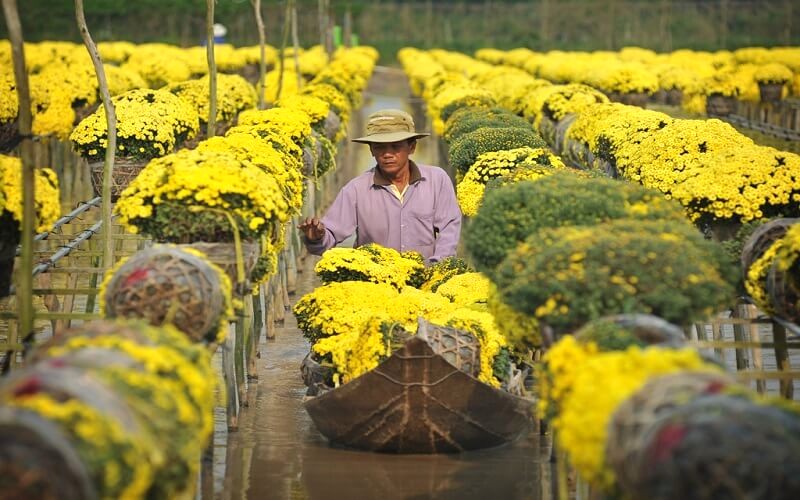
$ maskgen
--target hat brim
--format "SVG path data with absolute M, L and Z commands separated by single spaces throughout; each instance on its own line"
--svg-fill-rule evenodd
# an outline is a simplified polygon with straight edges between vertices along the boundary
M 353 139 L 351 141 L 365 144 L 376 143 L 389 143 L 401 141 L 414 138 L 414 139 L 426 137 L 430 135 L 429 133 L 406 132 L 401 131 L 399 132 L 392 132 L 375 134 Z

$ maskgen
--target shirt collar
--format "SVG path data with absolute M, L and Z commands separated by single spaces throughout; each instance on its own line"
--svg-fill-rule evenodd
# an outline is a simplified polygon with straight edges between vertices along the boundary
M 392 184 L 390 180 L 384 176 L 379 167 L 376 165 L 373 172 L 373 185 L 382 186 L 387 186 Z M 413 184 L 423 178 L 420 170 L 414 161 L 409 160 L 410 175 L 409 184 Z

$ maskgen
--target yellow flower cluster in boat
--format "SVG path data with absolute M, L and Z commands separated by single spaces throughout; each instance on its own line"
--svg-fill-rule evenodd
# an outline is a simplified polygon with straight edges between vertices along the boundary
M 58 178 L 54 171 L 48 168 L 40 168 L 35 171 L 35 218 L 34 229 L 39 232 L 48 231 L 61 215 L 60 195 Z M 21 225 L 23 212 L 22 195 L 22 164 L 20 158 L 0 155 L 0 209 L 0 213 L 6 212 L 10 213 L 15 221 Z
M 365 245 L 358 248 L 333 248 L 325 252 L 315 266 L 314 270 L 325 283 L 340 281 L 365 281 L 388 284 L 399 290 L 405 287 L 414 274 L 420 271 L 425 266 L 417 261 L 404 257 L 396 250 L 375 245 Z
M 490 281 L 486 276 L 477 272 L 469 272 L 454 276 L 438 287 L 436 293 L 448 298 L 451 302 L 458 306 L 467 306 L 475 304 L 486 304 L 489 295 Z

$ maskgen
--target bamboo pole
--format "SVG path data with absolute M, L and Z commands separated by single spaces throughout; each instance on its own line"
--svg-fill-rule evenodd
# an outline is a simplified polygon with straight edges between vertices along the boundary
M 32 333 L 34 321 L 33 300 L 32 290 L 33 286 L 33 276 L 31 272 L 33 265 L 33 245 L 35 210 L 35 194 L 33 154 L 31 100 L 25 60 L 23 35 L 16 0 L 1 0 L 12 50 L 15 81 L 18 97 L 18 128 L 21 139 L 20 147 L 22 171 L 22 192 L 23 212 L 21 226 L 21 243 L 22 247 L 21 268 L 18 273 L 17 297 L 19 310 L 19 328 L 9 330 L 8 344 L 16 345 L 20 335 L 25 338 Z M 8 353 L 8 367 L 14 366 L 17 357 L 12 353 Z
M 266 64 L 265 49 L 266 41 L 265 28 L 261 11 L 261 0 L 251 0 L 254 11 L 259 37 L 260 58 L 259 65 L 258 102 L 258 109 L 265 109 L 265 95 L 264 97 L 265 87 Z
M 207 0 L 207 55 L 209 70 L 209 113 L 206 137 L 210 138 L 215 136 L 216 128 L 217 100 L 217 72 L 214 54 L 214 9 L 216 0 Z
M 291 0 L 291 25 L 294 59 L 294 64 L 297 82 L 297 88 L 299 91 L 302 85 L 302 80 L 299 62 L 299 42 L 297 26 L 297 9 L 295 0 Z
M 110 269 L 114 262 L 114 247 L 112 239 L 112 226 L 111 221 L 112 213 L 111 188 L 117 139 L 117 122 L 114 105 L 111 99 L 103 64 L 97 46 L 93 40 L 87 26 L 84 13 L 83 0 L 75 0 L 76 18 L 79 31 L 92 61 L 96 74 L 100 94 L 106 115 L 107 133 L 107 144 L 104 162 L 104 171 L 102 187 L 102 208 L 103 236 L 103 265 L 104 269 Z
M 278 85 L 276 93 L 275 101 L 279 101 L 282 90 L 284 71 L 285 68 L 284 63 L 284 54 L 288 39 L 291 17 L 291 12 L 292 0 L 287 0 L 286 4 L 284 25 L 283 30 L 282 39 L 278 62 L 279 66 L 278 73 Z

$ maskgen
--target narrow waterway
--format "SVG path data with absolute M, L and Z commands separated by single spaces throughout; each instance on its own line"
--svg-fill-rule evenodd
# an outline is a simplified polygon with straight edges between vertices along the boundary
M 224 499 L 429 499 L 528 499 L 549 498 L 550 465 L 547 461 L 549 448 L 536 432 L 512 444 L 500 448 L 452 455 L 393 455 L 362 452 L 332 447 L 316 429 L 303 407 L 305 388 L 300 376 L 300 365 L 309 348 L 289 311 L 284 324 L 278 326 L 274 340 L 262 339 L 260 346 L 259 380 L 250 386 L 250 406 L 242 411 L 239 431 L 230 434 L 227 445 L 226 472 L 220 495 Z M 373 76 L 360 112 L 361 120 L 377 109 L 388 108 L 404 109 L 413 114 L 420 130 L 430 130 L 420 109 L 409 96 L 407 83 L 402 73 L 388 69 Z M 312 270 L 317 258 L 310 255 L 303 263 L 293 302 L 320 284 Z M 353 149 L 343 156 L 352 160 L 354 164 L 345 166 L 353 175 L 374 165 L 366 147 L 357 145 L 342 145 Z M 413 159 L 430 165 L 439 163 L 438 145 L 432 140 L 421 139 Z M 351 135 L 360 131 L 351 129 Z
M 226 474 L 222 494 L 223 499 L 429 499 L 539 499 L 549 487 L 548 449 L 536 433 L 505 447 L 453 455 L 394 455 L 363 452 L 333 448 L 317 430 L 302 406 L 305 388 L 300 377 L 300 364 L 309 347 L 290 313 L 284 323 L 278 326 L 275 340 L 263 340 L 260 346 L 259 379 L 251 388 L 250 406 L 242 411 L 239 431 L 229 435 Z M 310 257 L 305 260 L 294 300 L 320 284 L 312 270 L 317 257 Z

